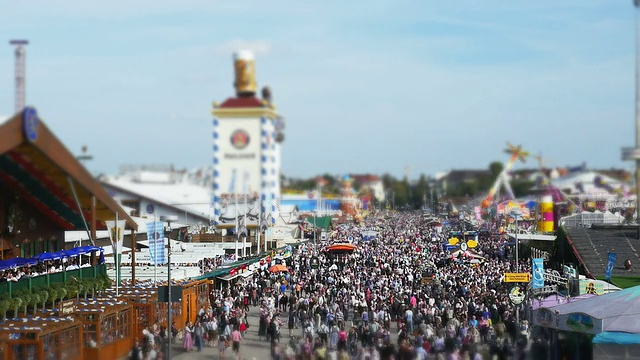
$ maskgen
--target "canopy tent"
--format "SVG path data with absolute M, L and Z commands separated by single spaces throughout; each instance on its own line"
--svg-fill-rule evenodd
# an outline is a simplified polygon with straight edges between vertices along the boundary
M 75 255 L 81 255 L 91 253 L 97 251 L 104 251 L 103 248 L 97 246 L 90 245 L 86 246 L 83 246 L 74 248 L 66 251 Z
M 55 260 L 59 260 L 64 258 L 68 258 L 74 256 L 78 256 L 78 254 L 73 253 L 69 251 L 63 250 L 55 252 L 53 252 L 47 253 L 49 252 L 42 253 L 33 257 L 33 259 L 37 260 L 39 262 L 50 261 Z
M 19 267 L 30 265 L 30 266 L 37 265 L 38 261 L 37 259 L 27 259 L 19 257 L 15 257 L 17 258 L 12 258 L 7 260 L 1 261 L 0 262 L 0 271 Z
M 633 334 L 621 332 L 602 332 L 594 337 L 592 341 L 593 345 L 593 359 L 628 359 L 633 358 L 640 353 L 640 334 Z
M 278 265 L 271 266 L 269 269 L 269 272 L 274 273 L 283 272 L 287 272 L 289 271 L 285 265 L 278 264 Z
M 574 302 L 538 309 L 539 314 L 533 318 L 553 316 L 550 322 L 545 321 L 538 324 L 549 327 L 557 323 L 558 330 L 594 334 L 598 334 L 602 332 L 623 332 L 633 334 L 640 334 L 640 286 L 636 286 L 627 289 Z
M 327 246 L 327 251 L 335 252 L 346 251 L 354 251 L 356 248 L 356 246 L 352 244 L 346 243 L 343 243 L 339 244 L 335 244 L 328 247 Z

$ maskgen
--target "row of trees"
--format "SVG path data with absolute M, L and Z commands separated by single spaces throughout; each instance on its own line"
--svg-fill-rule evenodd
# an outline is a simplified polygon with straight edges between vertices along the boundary
M 387 173 L 380 176 L 385 190 L 385 200 L 374 199 L 375 208 L 419 209 L 423 207 L 438 208 L 440 202 L 446 199 L 464 197 L 471 198 L 487 194 L 503 169 L 503 164 L 499 162 L 491 162 L 485 174 L 478 175 L 473 181 L 464 181 L 444 189 L 442 182 L 438 182 L 422 173 L 417 181 L 409 181 L 405 178 L 399 179 Z M 283 176 L 281 180 L 284 188 L 288 190 L 299 191 L 311 191 L 317 188 L 318 178 L 323 182 L 322 193 L 329 193 L 340 194 L 341 184 L 341 177 L 325 174 L 318 177 L 306 179 L 287 178 Z M 511 182 L 511 186 L 517 197 L 527 193 L 534 183 L 528 180 L 515 178 Z M 370 189 L 354 180 L 353 187 L 356 192 L 362 195 Z
M 27 314 L 30 309 L 32 314 L 36 314 L 39 310 L 45 310 L 47 307 L 54 308 L 56 303 L 68 299 L 75 299 L 79 300 L 81 296 L 86 300 L 90 293 L 92 297 L 96 297 L 96 293 L 101 293 L 112 285 L 111 279 L 105 273 L 96 278 L 80 279 L 76 279 L 63 283 L 58 283 L 47 286 L 35 288 L 30 291 L 29 289 L 19 290 L 13 293 L 11 297 L 6 293 L 0 295 L 0 316 L 6 320 L 8 312 L 12 311 L 14 318 L 18 316 L 18 313 Z

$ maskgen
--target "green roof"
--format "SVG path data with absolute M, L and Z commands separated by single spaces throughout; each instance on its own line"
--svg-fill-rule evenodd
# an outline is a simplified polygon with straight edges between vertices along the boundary
M 331 223 L 331 217 L 329 216 L 325 216 L 321 217 L 309 217 L 306 219 L 313 227 L 315 221 L 316 226 L 322 228 L 327 229 L 330 227 Z

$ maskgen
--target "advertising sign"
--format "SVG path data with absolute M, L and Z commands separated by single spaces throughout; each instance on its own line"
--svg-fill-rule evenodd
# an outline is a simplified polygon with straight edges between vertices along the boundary
M 540 289 L 544 287 L 544 259 L 540 258 L 533 258 L 532 261 L 532 268 L 533 278 L 532 289 Z

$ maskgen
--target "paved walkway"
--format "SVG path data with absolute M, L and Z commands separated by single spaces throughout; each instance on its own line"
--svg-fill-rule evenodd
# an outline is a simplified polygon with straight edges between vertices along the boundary
M 270 359 L 270 342 L 263 340 L 259 340 L 258 335 L 259 320 L 258 307 L 251 307 L 247 317 L 250 326 L 246 333 L 243 341 L 240 346 L 240 354 L 242 359 L 249 360 L 257 360 Z M 183 349 L 181 344 L 175 344 L 172 348 L 172 359 L 181 360 L 214 359 L 220 359 L 219 353 L 217 345 L 218 341 L 214 341 L 214 347 L 204 347 L 201 352 L 194 350 L 188 352 Z M 225 352 L 225 356 L 221 359 L 236 359 L 230 347 Z M 287 335 L 282 340 L 288 340 Z

